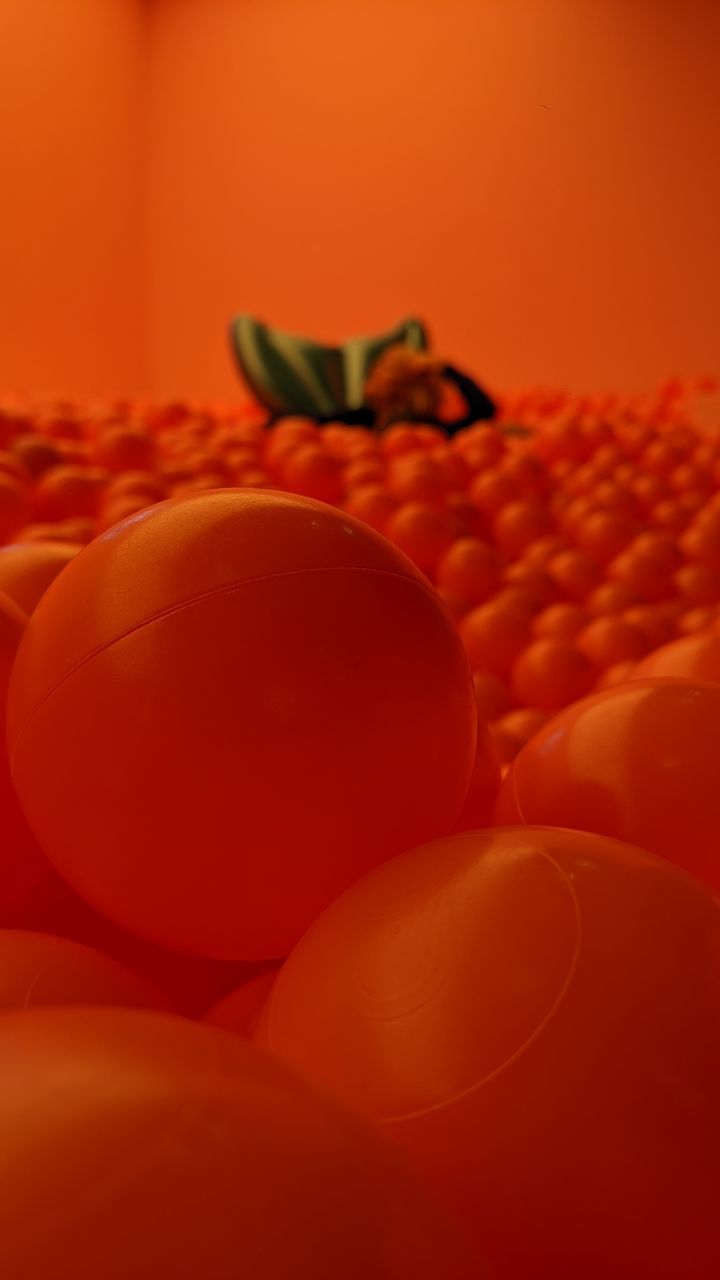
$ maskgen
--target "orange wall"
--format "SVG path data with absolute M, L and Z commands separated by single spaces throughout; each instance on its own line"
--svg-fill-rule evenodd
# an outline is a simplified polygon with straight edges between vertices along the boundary
M 93 391 L 152 389 L 159 393 L 227 394 L 237 386 L 225 339 L 226 320 L 243 308 L 281 326 L 331 339 L 384 327 L 409 310 L 430 320 L 438 346 L 501 389 L 536 382 L 584 387 L 641 387 L 668 373 L 718 368 L 720 344 L 720 170 L 716 161 L 720 106 L 716 85 L 720 5 L 714 0 L 358 0 L 0 0 L 0 388 Z M 149 38 L 151 96 L 145 97 Z
M 718 368 L 720 345 L 720 167 L 717 162 L 720 104 L 717 88 L 720 12 L 717 0 L 278 0 L 154 0 L 151 134 L 150 369 L 156 391 L 225 394 L 236 386 L 224 339 L 226 319 L 240 308 L 285 328 L 329 338 L 382 328 L 410 310 L 427 315 L 441 348 L 501 388 L 537 382 L 587 388 L 640 388 L 669 373 Z
M 98 392 L 140 388 L 145 381 L 146 333 L 145 100 L 146 6 L 143 0 L 0 0 L 0 389 L 20 391 Z

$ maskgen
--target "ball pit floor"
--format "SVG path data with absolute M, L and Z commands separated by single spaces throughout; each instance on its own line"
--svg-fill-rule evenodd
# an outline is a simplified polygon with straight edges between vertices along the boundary
M 668 381 L 646 396 L 579 396 L 542 390 L 506 397 L 494 421 L 446 437 L 437 427 L 399 422 L 382 433 L 295 417 L 267 428 L 257 405 L 130 400 L 0 398 L 0 702 L 10 705 L 10 750 L 0 761 L 0 1097 L 9 1115 L 33 1116 L 24 1153 L 20 1124 L 0 1156 L 0 1175 L 13 1183 L 7 1209 L 0 1208 L 0 1270 L 17 1280 L 166 1275 L 169 1280 L 267 1278 L 710 1280 L 720 1273 L 716 1205 L 720 1196 L 720 408 L 716 419 L 697 405 L 716 398 L 720 384 L 709 378 Z M 44 840 L 64 795 L 82 796 L 82 756 L 93 736 L 92 686 L 81 717 L 71 703 L 54 739 L 38 737 L 36 778 L 21 781 L 12 706 L 36 688 L 38 710 L 56 691 L 71 660 L 73 617 L 53 648 L 51 599 L 65 594 L 90 637 L 104 610 L 117 610 L 113 589 L 133 594 L 132 541 L 140 519 L 168 500 L 209 500 L 217 492 L 294 496 L 331 528 L 371 532 L 368 572 L 410 584 L 422 607 L 356 601 L 341 588 L 336 635 L 381 644 L 374 684 L 414 725 L 403 735 L 386 724 L 408 760 L 382 795 L 375 772 L 394 765 L 390 745 L 374 743 L 362 707 L 373 701 L 356 670 L 356 707 L 340 670 L 345 729 L 326 687 L 314 742 L 331 778 L 342 776 L 344 733 L 367 734 L 366 757 L 347 755 L 354 804 L 387 813 L 391 834 L 366 861 L 353 849 L 350 822 L 338 839 L 338 876 L 318 850 L 343 830 L 342 807 L 302 808 L 317 776 L 298 749 L 282 757 L 285 777 L 273 778 L 273 741 L 260 758 L 257 792 L 267 813 L 274 785 L 285 864 L 262 847 L 262 821 L 253 830 L 265 874 L 252 880 L 259 903 L 284 895 L 281 929 L 263 942 L 264 914 L 251 900 L 242 929 L 252 941 L 214 943 L 213 891 L 220 919 L 222 866 L 216 884 L 196 901 L 179 873 L 165 896 L 171 928 L 151 925 L 163 913 L 163 879 L 150 906 L 114 913 L 107 863 L 75 879 L 73 833 Z M 41 778 L 53 772 L 48 743 L 83 734 L 82 751 L 68 750 L 76 792 L 62 780 L 49 789 L 49 818 Z M 159 1218 L 147 1217 L 154 1154 L 148 1164 L 139 1138 L 144 1116 L 163 1134 L 157 1171 Z M 232 1196 L 237 1177 L 229 1146 L 247 1135 L 258 1176 L 243 1174 L 241 1214 Z M 195 873 L 197 831 L 163 853 L 166 884 L 173 880 L 172 857 Z M 104 581 L 99 539 L 127 548 L 130 570 Z M 108 822 L 124 832 L 122 777 L 107 783 Z M 140 838 L 128 882 L 164 836 L 161 820 Z M 421 794 L 416 826 L 394 813 L 391 796 Z M 114 1078 L 128 1116 L 128 1136 L 116 1124 L 104 1080 Z M 98 715 L 111 714 L 113 659 L 98 678 Z M 95 1176 L 108 1179 L 107 1160 L 123 1171 L 113 1190 L 94 1197 L 87 1192 Z M 247 1046 L 248 1037 L 316 1082 L 311 1086 Z M 418 756 L 437 749 L 438 804 Z M 157 693 L 181 739 L 187 707 Z M 292 847 L 309 877 L 282 887 Z M 200 559 L 194 602 L 218 592 Z M 223 622 L 242 662 L 243 631 L 231 610 Z M 225 793 L 233 788 L 225 741 L 216 750 Z M 229 1261 L 245 1241 L 253 1254 L 251 1270 Z M 382 1172 L 384 1154 L 404 1147 L 395 1173 Z M 43 1229 L 31 1240 L 36 1178 Z M 45 1213 L 41 1200 L 61 1197 L 64 1219 Z M 85 596 L 79 565 L 96 556 Z M 477 737 L 463 720 L 464 681 Z M 317 1206 L 332 1204 L 333 1231 L 328 1232 Z M 148 739 L 142 769 L 151 774 L 155 741 Z M 443 662 L 435 687 L 423 662 Z M 307 631 L 302 602 L 286 606 Z M 88 1078 L 84 1096 L 75 1091 L 72 1072 Z M 272 573 L 284 575 L 282 538 Z M 166 1223 L 187 1214 L 176 1239 Z M 187 1098 L 197 1110 L 185 1134 Z

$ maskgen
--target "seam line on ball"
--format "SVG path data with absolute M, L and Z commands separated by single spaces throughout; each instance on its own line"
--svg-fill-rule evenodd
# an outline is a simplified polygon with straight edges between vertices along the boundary
M 541 857 L 553 866 L 569 893 L 575 915 L 576 925 L 575 946 L 564 981 L 554 1001 L 534 1030 L 525 1039 L 506 1059 L 473 1084 L 440 1101 L 414 1111 L 392 1116 L 378 1117 L 377 1123 L 383 1125 L 404 1123 L 439 1112 L 480 1090 L 505 1071 L 526 1052 L 541 1035 L 563 1005 L 573 983 L 577 970 L 583 934 L 582 915 L 576 892 L 567 873 L 551 855 L 543 851 Z
M 378 577 L 395 578 L 418 587 L 442 607 L 442 601 L 430 584 L 419 577 L 391 570 L 379 569 L 362 566 L 337 566 L 300 568 L 261 575 L 224 585 L 195 595 L 160 610 L 97 646 L 78 661 L 49 688 L 27 717 L 15 737 L 10 755 L 11 776 L 17 748 L 22 737 L 36 717 L 47 703 L 71 677 L 105 651 L 121 641 L 166 618 L 204 601 L 229 594 L 255 584 L 279 579 L 311 574 L 356 573 Z M 458 645 L 462 644 L 458 632 Z
M 523 810 L 520 801 L 518 790 L 518 771 L 516 767 L 516 761 L 511 766 L 511 778 L 513 798 L 520 821 L 523 825 L 527 825 Z

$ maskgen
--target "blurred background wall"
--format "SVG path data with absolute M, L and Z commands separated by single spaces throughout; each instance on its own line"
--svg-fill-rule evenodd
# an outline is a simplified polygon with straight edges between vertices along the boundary
M 227 319 L 246 309 L 281 327 L 330 339 L 387 327 L 408 311 L 427 316 L 439 348 L 500 389 L 538 383 L 582 389 L 641 389 L 666 374 L 717 369 L 720 346 L 720 173 L 718 169 L 720 6 L 713 0 L 127 0 L 0 0 L 0 159 L 4 181 L 2 271 L 7 301 L 0 320 L 4 384 L 36 379 L 78 389 L 142 385 L 157 394 L 227 395 L 237 387 L 225 337 Z
M 133 390 L 147 383 L 147 190 L 145 160 L 147 105 L 144 91 L 147 50 L 146 4 L 141 0 L 0 0 L 0 389 L 24 392 Z

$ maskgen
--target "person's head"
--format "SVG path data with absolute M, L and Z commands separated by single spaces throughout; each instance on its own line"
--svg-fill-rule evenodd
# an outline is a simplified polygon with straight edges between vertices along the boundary
M 365 383 L 365 397 L 368 405 L 376 411 L 378 427 L 382 428 L 397 420 L 421 420 L 438 417 L 443 397 L 442 373 L 444 364 L 438 358 L 404 345 L 396 345 L 387 349 L 375 362 Z

